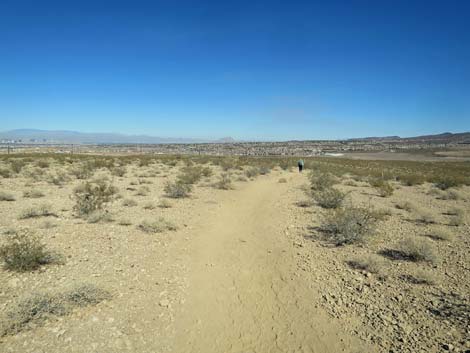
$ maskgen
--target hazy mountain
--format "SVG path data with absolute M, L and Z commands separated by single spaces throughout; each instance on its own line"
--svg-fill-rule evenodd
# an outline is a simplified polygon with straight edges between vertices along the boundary
M 119 144 L 134 143 L 151 144 L 174 143 L 191 143 L 214 142 L 235 142 L 233 138 L 228 137 L 218 140 L 210 140 L 187 138 L 166 138 L 144 135 L 130 135 L 110 133 L 85 133 L 73 131 L 61 130 L 56 130 L 18 129 L 0 133 L 0 140 L 22 140 L 22 142 L 51 143 L 64 143 L 87 144 Z
M 408 137 L 404 138 L 397 136 L 374 137 L 370 137 L 349 139 L 348 141 L 391 141 L 415 143 L 421 142 L 444 143 L 470 143 L 470 132 L 454 133 L 446 132 L 446 133 L 431 135 L 427 135 L 412 137 Z

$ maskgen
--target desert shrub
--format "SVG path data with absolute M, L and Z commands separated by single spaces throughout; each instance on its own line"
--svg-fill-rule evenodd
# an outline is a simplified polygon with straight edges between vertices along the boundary
M 422 175 L 416 174 L 405 174 L 397 177 L 397 180 L 400 181 L 403 185 L 408 186 L 420 185 L 424 183 L 426 180 Z
M 62 185 L 70 180 L 69 176 L 64 172 L 62 171 L 58 171 L 55 173 L 48 173 L 45 179 L 48 183 L 56 185 Z
M 432 239 L 437 240 L 447 241 L 452 240 L 453 236 L 453 233 L 450 232 L 446 229 L 442 228 L 435 228 L 437 229 L 433 229 L 425 234 L 428 237 Z
M 0 191 L 0 201 L 15 201 L 15 197 L 11 194 L 6 192 Z
M 147 196 L 149 194 L 150 190 L 151 189 L 147 186 L 143 185 L 138 188 L 135 195 L 140 196 Z
M 225 190 L 229 190 L 233 188 L 232 179 L 231 181 L 230 175 L 226 173 L 222 173 L 219 178 L 219 180 L 215 183 L 215 187 L 218 189 Z
M 87 215 L 86 218 L 86 222 L 94 224 L 92 223 L 108 222 L 112 222 L 113 220 L 112 215 L 108 212 L 105 210 L 95 210 Z
M 45 169 L 50 167 L 50 162 L 46 160 L 39 160 L 35 162 L 36 166 L 42 169 Z
M 51 205 L 47 204 L 40 204 L 40 205 L 27 208 L 20 212 L 18 219 L 22 220 L 23 219 L 35 218 L 42 217 L 53 216 L 57 216 L 52 210 L 52 209 Z
M 370 185 L 374 187 L 377 191 L 380 197 L 388 197 L 392 195 L 394 191 L 394 189 L 392 185 L 388 182 L 381 179 L 373 179 L 370 183 Z
M 417 219 L 416 217 L 417 222 L 423 223 L 426 224 L 432 224 L 436 223 L 436 219 L 434 215 L 430 212 L 425 210 L 421 210 L 417 212 Z
M 317 204 L 323 208 L 331 209 L 340 207 L 343 201 L 346 196 L 346 194 L 332 187 L 326 188 L 313 193 L 313 198 Z
M 438 188 L 442 190 L 446 190 L 452 187 L 455 187 L 460 185 L 460 184 L 456 178 L 450 177 L 442 177 L 437 180 L 436 179 L 435 186 Z
M 175 198 L 183 198 L 188 197 L 192 189 L 192 185 L 190 184 L 183 183 L 179 181 L 175 181 L 177 182 L 167 182 L 165 185 L 164 189 L 165 193 L 168 197 Z
M 350 244 L 362 242 L 374 233 L 377 220 L 369 209 L 349 206 L 344 208 L 339 208 L 332 211 L 327 215 L 322 225 L 322 229 L 334 244 L 339 245 Z
M 158 207 L 161 208 L 171 208 L 172 206 L 171 202 L 167 201 L 169 200 L 162 199 L 158 204 Z
M 11 159 L 10 162 L 10 167 L 13 172 L 17 174 L 21 172 L 22 168 L 26 165 L 26 162 L 24 160 L 20 159 Z
M 446 211 L 445 214 L 453 216 L 464 216 L 465 212 L 463 208 L 457 207 L 453 207 Z
M 155 204 L 152 202 L 148 202 L 143 205 L 143 209 L 150 210 L 152 210 L 156 208 Z
M 422 269 L 417 269 L 414 273 L 402 276 L 405 280 L 411 283 L 416 284 L 435 285 L 438 281 L 438 280 L 437 276 L 433 273 L 431 271 Z
M 331 189 L 333 185 L 337 184 L 336 183 L 336 179 L 332 174 L 328 173 L 322 173 L 314 172 L 312 171 L 309 175 L 310 184 L 312 189 L 317 191 L 321 191 L 327 189 Z
M 449 225 L 452 226 L 459 226 L 464 224 L 465 222 L 464 218 L 464 214 L 457 214 L 453 216 L 452 216 L 449 221 Z
M 370 255 L 362 257 L 357 257 L 347 262 L 352 268 L 365 271 L 372 273 L 378 273 L 382 272 L 383 268 L 384 268 L 385 264 L 382 258 L 376 255 Z
M 280 178 L 278 181 L 278 183 L 287 183 L 287 179 L 285 178 Z
M 111 175 L 119 177 L 123 177 L 126 173 L 126 168 L 123 166 L 115 166 L 110 169 Z
M 161 217 L 154 221 L 143 220 L 138 226 L 139 229 L 147 233 L 160 233 L 168 230 L 175 231 L 177 228 L 174 224 Z
M 435 263 L 437 259 L 436 253 L 429 240 L 424 239 L 420 238 L 416 238 L 408 237 L 400 242 L 397 248 L 398 256 L 410 261 L 419 262 L 426 262 Z
M 253 167 L 251 167 L 245 171 L 245 175 L 249 178 L 253 178 L 259 175 L 259 168 Z
M 177 177 L 178 181 L 185 184 L 194 184 L 196 183 L 202 178 L 203 174 L 203 168 L 199 166 L 187 166 L 182 169 L 182 173 Z
M 118 224 L 124 226 L 128 226 L 132 225 L 132 221 L 128 218 L 123 218 L 118 221 Z
M 0 258 L 4 261 L 4 265 L 7 270 L 20 271 L 29 271 L 37 269 L 42 265 L 51 263 L 57 261 L 56 256 L 46 250 L 45 247 L 37 236 L 25 230 L 19 231 L 10 236 L 5 244 L 0 247 Z
M 12 175 L 12 173 L 10 169 L 5 168 L 1 167 L 0 170 L 0 176 L 3 178 L 10 178 Z
M 87 216 L 93 212 L 104 208 L 105 204 L 111 201 L 113 197 L 117 192 L 117 188 L 103 179 L 90 182 L 86 182 L 78 186 L 74 190 L 74 195 L 75 200 L 74 211 L 81 217 Z
M 415 210 L 416 209 L 415 205 L 414 205 L 408 201 L 399 201 L 395 206 L 397 209 L 406 210 L 406 211 L 411 212 Z
M 17 305 L 7 312 L 7 318 L 5 327 L 1 335 L 16 334 L 24 330 L 41 324 L 53 317 L 66 315 L 72 312 L 75 308 L 95 305 L 103 301 L 111 298 L 111 293 L 89 284 L 85 284 L 72 289 L 66 292 L 57 294 L 49 294 L 39 293 L 20 301 Z
M 246 182 L 249 180 L 244 176 L 239 176 L 235 179 L 238 181 L 242 182 Z
M 459 193 L 455 190 L 447 190 L 439 196 L 440 199 L 445 200 L 459 200 L 460 198 L 460 197 Z
M 204 167 L 203 169 L 202 167 L 201 174 L 205 177 L 209 177 L 213 175 L 213 172 L 211 168 L 209 167 Z
M 309 199 L 303 199 L 305 200 L 301 200 L 296 203 L 297 206 L 302 208 L 306 208 L 311 207 L 314 205 L 313 201 Z
M 45 194 L 39 190 L 31 189 L 23 192 L 23 197 L 28 198 L 40 198 L 45 196 Z
M 95 305 L 103 301 L 112 298 L 109 292 L 90 284 L 85 284 L 76 287 L 59 296 L 67 302 L 67 304 L 72 305 L 75 307 L 83 307 L 91 305 Z
M 259 169 L 259 174 L 262 175 L 266 175 L 270 173 L 271 171 L 271 169 L 269 167 L 265 166 L 261 166 Z
M 93 175 L 94 171 L 94 170 L 90 163 L 79 163 L 78 165 L 74 165 L 69 171 L 70 174 L 74 176 L 78 179 L 83 180 L 88 179 Z

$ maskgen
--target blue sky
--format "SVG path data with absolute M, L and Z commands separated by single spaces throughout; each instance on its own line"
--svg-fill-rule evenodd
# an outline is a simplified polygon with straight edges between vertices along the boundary
M 0 130 L 27 128 L 74 130 L 86 132 L 115 132 L 172 137 L 191 137 L 214 138 L 229 136 L 240 139 L 268 140 L 338 138 L 385 135 L 407 136 L 432 133 L 470 131 L 470 1 L 431 1 L 352 1 L 149 1 L 93 1 L 1 0 L 0 5 Z

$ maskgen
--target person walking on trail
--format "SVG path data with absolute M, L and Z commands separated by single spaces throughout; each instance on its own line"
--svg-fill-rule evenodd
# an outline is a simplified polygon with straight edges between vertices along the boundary
M 300 159 L 297 164 L 298 164 L 299 172 L 303 172 L 302 171 L 304 167 L 304 163 L 303 159 Z

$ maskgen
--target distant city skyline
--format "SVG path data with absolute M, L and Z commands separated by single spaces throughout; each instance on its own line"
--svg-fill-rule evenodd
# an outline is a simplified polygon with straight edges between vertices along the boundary
M 82 1 L 78 2 L 5 0 L 0 6 L 0 131 L 27 128 L 179 138 L 214 139 L 229 137 L 239 140 L 294 140 L 338 139 L 397 135 L 403 137 L 470 131 L 470 26 L 467 16 L 470 11 L 470 3 L 465 1 L 396 1 L 392 2 L 362 1 L 293 1 L 288 2 L 254 1 L 219 2 L 213 1 Z

